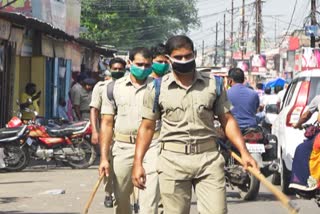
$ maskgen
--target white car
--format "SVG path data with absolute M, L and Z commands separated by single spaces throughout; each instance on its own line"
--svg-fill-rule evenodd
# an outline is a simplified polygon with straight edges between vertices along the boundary
M 317 70 L 303 71 L 294 78 L 288 87 L 281 103 L 280 112 L 272 125 L 272 134 L 276 135 L 278 142 L 278 155 L 280 162 L 279 172 L 278 176 L 275 176 L 273 182 L 281 185 L 281 188 L 284 193 L 290 193 L 290 189 L 288 187 L 290 180 L 293 159 L 296 147 L 304 141 L 304 131 L 292 127 L 299 119 L 302 114 L 306 109 L 306 107 L 316 95 L 320 94 L 320 71 L 318 68 Z M 314 114 L 307 123 L 313 123 L 316 119 L 316 114 Z

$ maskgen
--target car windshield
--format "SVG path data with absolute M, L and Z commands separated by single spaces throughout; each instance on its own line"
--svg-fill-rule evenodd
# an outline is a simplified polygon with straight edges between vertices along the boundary
M 315 96 L 320 94 L 320 77 L 312 77 L 311 80 L 311 85 L 309 93 L 308 102 L 307 104 L 311 104 L 310 103 Z

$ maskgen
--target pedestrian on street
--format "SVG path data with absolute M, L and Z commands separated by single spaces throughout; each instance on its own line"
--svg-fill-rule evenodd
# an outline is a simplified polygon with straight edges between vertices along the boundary
M 82 90 L 83 80 L 87 78 L 88 78 L 88 76 L 85 72 L 81 72 L 77 77 L 77 79 L 75 83 L 72 86 L 70 90 L 70 98 L 72 105 L 73 113 L 73 117 L 74 121 L 76 121 L 80 120 L 80 114 L 77 114 L 75 110 L 75 103 L 76 97 L 79 97 Z
M 100 174 L 104 173 L 106 176 L 110 176 L 111 164 L 114 175 L 113 183 L 115 199 L 114 208 L 116 214 L 126 214 L 131 213 L 130 195 L 133 191 L 133 185 L 131 179 L 135 146 L 135 141 L 142 116 L 142 111 L 143 99 L 147 84 L 152 82 L 150 75 L 152 71 L 152 54 L 149 49 L 143 47 L 139 47 L 131 50 L 129 54 L 130 64 L 130 74 L 114 82 L 112 94 L 114 98 L 110 99 L 109 95 L 106 104 L 103 108 L 101 122 L 100 140 L 101 148 L 101 159 L 99 169 Z M 146 198 L 139 201 L 140 213 L 151 214 L 157 212 L 157 198 L 159 194 L 155 191 L 154 185 L 158 185 L 158 179 L 149 179 L 148 188 L 144 191 L 140 191 L 140 198 Z M 153 155 L 159 151 L 157 145 L 158 143 L 156 139 L 160 135 L 158 130 L 154 136 L 149 150 L 144 161 L 150 164 L 154 159 Z M 109 163 L 110 147 L 114 135 L 114 143 L 112 149 L 112 164 Z M 146 159 L 151 158 L 150 161 Z M 148 196 L 143 196 L 145 194 Z
M 123 59 L 119 58 L 112 58 L 109 63 L 110 71 L 107 72 L 111 75 L 106 75 L 106 72 L 104 72 L 104 80 L 97 83 L 94 87 L 92 93 L 92 97 L 90 105 L 90 119 L 92 131 L 91 142 L 96 145 L 99 143 L 99 129 L 98 124 L 100 124 L 100 119 L 99 117 L 102 106 L 104 106 L 106 102 L 107 96 L 106 92 L 107 88 L 106 86 L 108 82 L 118 79 L 124 76 L 126 63 Z M 104 180 L 106 196 L 103 204 L 107 207 L 113 207 L 112 188 L 112 184 L 111 177 L 109 174 L 109 178 L 105 178 Z
M 73 99 L 73 106 L 76 114 L 79 120 L 85 120 L 90 119 L 90 105 L 92 93 L 93 86 L 94 86 L 96 81 L 92 78 L 87 78 L 83 80 L 83 84 L 81 89 L 80 90 L 78 94 L 77 92 L 75 96 Z
M 66 102 L 64 98 L 62 97 L 59 98 L 58 109 L 58 117 L 61 119 L 68 121 L 69 119 L 67 113 L 66 106 Z
M 158 160 L 157 169 L 159 176 L 161 198 L 164 206 L 164 213 L 185 214 L 190 212 L 192 186 L 194 187 L 198 200 L 198 210 L 200 214 L 212 213 L 219 214 L 227 212 L 226 201 L 226 194 L 224 170 L 224 159 L 218 150 L 217 141 L 217 136 L 214 126 L 214 115 L 217 115 L 226 135 L 240 153 L 246 169 L 249 165 L 257 169 L 257 164 L 247 150 L 237 123 L 230 112 L 231 106 L 227 99 L 225 90 L 221 86 L 221 93 L 218 97 L 216 90 L 216 81 L 206 74 L 198 73 L 196 70 L 194 46 L 192 40 L 185 36 L 175 36 L 166 41 L 166 51 L 169 57 L 173 71 L 162 78 L 159 97 L 155 98 L 156 94 L 154 84 L 149 84 L 145 93 L 142 111 L 142 121 L 138 131 L 132 176 L 133 184 L 141 189 L 149 189 L 146 185 L 146 174 L 142 162 L 154 135 L 157 120 L 162 119 L 162 125 L 159 140 L 161 144 L 161 153 Z

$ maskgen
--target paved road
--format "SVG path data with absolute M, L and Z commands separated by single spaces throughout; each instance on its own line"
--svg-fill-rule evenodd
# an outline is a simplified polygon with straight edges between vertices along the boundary
M 0 173 L 0 213 L 17 214 L 33 214 L 37 213 L 46 214 L 63 214 L 82 213 L 83 209 L 88 198 L 97 179 L 97 166 L 84 170 L 74 170 L 64 167 L 57 167 L 50 165 L 48 169 L 43 166 L 36 168 L 30 168 L 18 173 Z M 235 192 L 228 189 L 228 208 L 230 214 L 270 214 L 282 214 L 287 212 L 273 196 L 262 187 L 260 193 L 258 200 L 254 202 L 244 202 L 239 199 L 239 195 Z M 105 208 L 103 204 L 104 193 L 100 187 L 88 213 L 101 214 L 111 214 L 114 210 Z M 307 214 L 313 214 L 320 213 L 320 208 L 317 207 L 313 201 L 300 200 L 295 198 L 293 200 L 301 209 L 300 213 Z M 61 189 L 65 190 L 65 194 L 55 195 L 45 193 L 47 190 Z M 191 214 L 197 214 L 195 197 L 193 198 Z

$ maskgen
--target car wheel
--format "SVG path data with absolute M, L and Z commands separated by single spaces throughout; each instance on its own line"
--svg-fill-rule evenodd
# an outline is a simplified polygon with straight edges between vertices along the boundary
M 292 172 L 288 170 L 283 160 L 281 160 L 281 175 L 280 184 L 282 192 L 288 195 L 294 194 L 293 193 L 293 191 L 289 188 L 291 173 Z
M 279 172 L 275 172 L 273 175 L 272 173 L 271 182 L 273 185 L 280 185 L 281 183 L 281 174 Z

